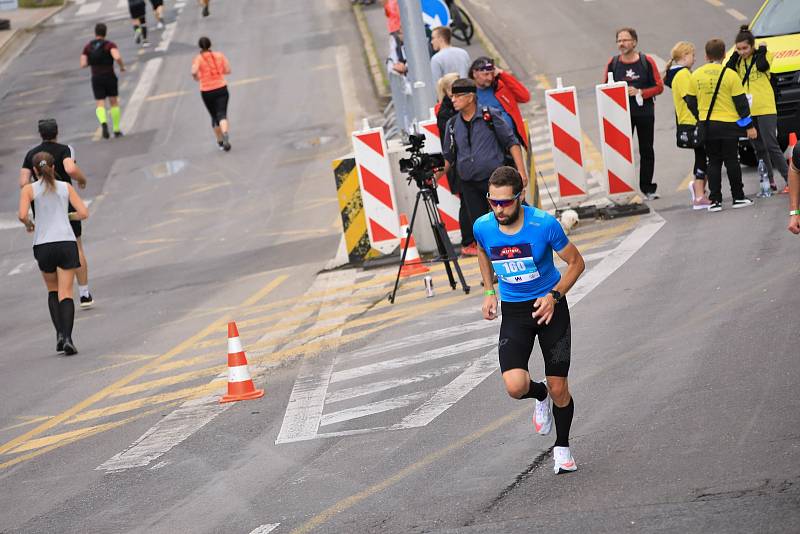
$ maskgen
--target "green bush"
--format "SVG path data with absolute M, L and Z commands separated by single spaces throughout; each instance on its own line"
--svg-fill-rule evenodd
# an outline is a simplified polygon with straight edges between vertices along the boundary
M 64 4 L 64 0 L 18 0 L 19 7 L 24 8 L 31 8 L 46 7 L 59 6 Z

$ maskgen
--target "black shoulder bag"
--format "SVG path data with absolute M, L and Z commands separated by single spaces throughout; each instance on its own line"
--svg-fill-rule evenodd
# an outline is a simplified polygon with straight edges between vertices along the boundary
M 705 136 L 711 114 L 717 98 L 721 83 L 725 73 L 727 66 L 723 66 L 722 70 L 715 88 L 710 104 L 708 112 L 704 121 L 704 128 L 700 128 L 700 120 L 694 125 L 684 125 L 678 124 L 676 134 L 677 138 L 676 143 L 679 148 L 693 149 L 703 145 L 705 141 Z

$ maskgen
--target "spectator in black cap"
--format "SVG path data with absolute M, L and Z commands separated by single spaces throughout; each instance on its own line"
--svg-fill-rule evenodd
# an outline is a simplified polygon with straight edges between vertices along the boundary
M 519 103 L 526 103 L 530 101 L 530 92 L 522 83 L 509 72 L 499 69 L 491 58 L 485 57 L 480 57 L 471 64 L 469 78 L 473 79 L 477 87 L 477 100 L 480 107 L 487 106 L 497 109 L 505 121 L 513 129 L 523 147 L 528 148 L 528 141 L 524 121 L 519 107 Z

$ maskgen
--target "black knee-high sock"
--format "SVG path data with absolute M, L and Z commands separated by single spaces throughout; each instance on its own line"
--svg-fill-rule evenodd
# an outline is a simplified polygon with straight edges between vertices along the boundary
M 141 30 L 143 39 L 147 40 L 147 26 L 145 22 L 142 22 L 140 25 Z
M 67 298 L 60 301 L 58 305 L 59 310 L 60 324 L 62 329 L 62 333 L 66 339 L 71 339 L 74 319 L 74 303 L 72 298 Z
M 58 335 L 61 335 L 62 333 L 60 326 L 59 313 L 58 291 L 49 291 L 48 294 L 48 306 L 52 322 Z
M 531 380 L 530 383 L 528 392 L 520 398 L 523 399 L 534 398 L 542 402 L 547 396 L 547 388 L 544 383 L 538 383 Z
M 554 420 L 556 429 L 556 439 L 555 446 L 562 447 L 569 447 L 569 434 L 574 412 L 574 401 L 571 397 L 569 404 L 563 408 L 553 405 L 552 410 Z

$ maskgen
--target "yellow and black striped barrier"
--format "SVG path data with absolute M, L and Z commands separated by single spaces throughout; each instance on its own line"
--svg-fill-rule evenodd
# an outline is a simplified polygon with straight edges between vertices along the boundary
M 332 165 L 336 182 L 337 194 L 344 232 L 346 247 L 350 263 L 362 263 L 366 260 L 380 257 L 381 253 L 371 247 L 367 231 L 366 220 L 358 177 L 354 157 L 333 160 Z

